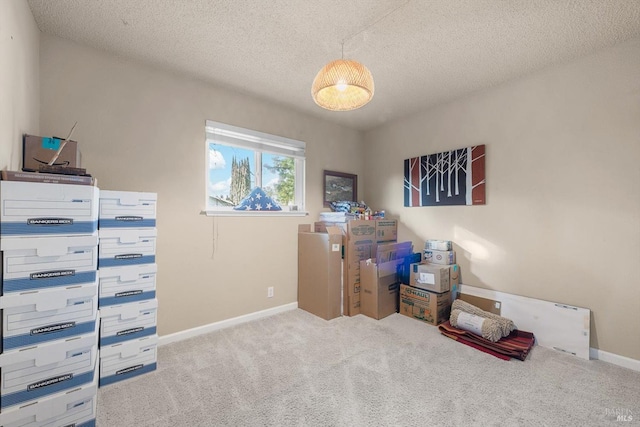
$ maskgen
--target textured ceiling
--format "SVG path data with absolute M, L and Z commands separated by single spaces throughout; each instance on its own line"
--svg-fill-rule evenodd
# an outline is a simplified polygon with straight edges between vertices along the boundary
M 41 31 L 158 66 L 182 72 L 210 82 L 264 98 L 358 129 L 367 130 L 394 119 L 531 72 L 551 64 L 568 60 L 640 35 L 640 0 L 259 0 L 27 0 Z M 354 59 L 366 65 L 374 76 L 376 91 L 373 100 L 363 108 L 348 112 L 328 112 L 315 105 L 309 93 L 316 72 L 329 61 L 340 57 L 344 39 L 344 58 Z

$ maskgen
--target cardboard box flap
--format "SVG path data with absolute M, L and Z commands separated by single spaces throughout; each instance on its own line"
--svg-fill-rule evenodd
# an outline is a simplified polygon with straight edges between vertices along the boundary
M 298 227 L 298 232 L 311 232 L 311 225 L 309 224 L 299 224 Z
M 337 235 L 342 237 L 342 229 L 338 227 L 332 226 L 327 226 L 326 229 L 328 234 L 331 235 Z
M 501 311 L 501 301 L 493 300 L 477 296 L 466 294 L 459 293 L 458 298 L 485 311 L 498 315 L 500 315 Z

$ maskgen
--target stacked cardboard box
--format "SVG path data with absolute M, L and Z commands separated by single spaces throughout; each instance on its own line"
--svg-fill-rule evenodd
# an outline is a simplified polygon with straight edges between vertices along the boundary
M 100 191 L 99 232 L 100 241 L 98 258 L 99 274 L 99 307 L 101 319 L 100 332 L 100 372 L 99 387 L 155 370 L 157 358 L 156 352 L 158 339 L 156 330 L 157 320 L 156 277 L 157 267 L 155 263 L 156 243 L 156 212 L 157 194 L 119 191 Z
M 379 244 L 397 241 L 397 220 L 389 219 L 380 219 L 376 220 L 356 220 L 347 222 L 347 231 L 343 237 L 344 253 L 343 274 L 344 292 L 344 315 L 353 316 L 361 313 L 361 280 L 360 263 L 375 256 L 378 243 Z
M 400 313 L 407 316 L 420 320 L 433 325 L 437 325 L 447 320 L 450 312 L 451 303 L 450 296 L 450 292 L 440 293 L 431 292 L 403 284 L 400 287 Z
M 451 301 L 455 298 L 460 278 L 459 266 L 455 262 L 455 252 L 451 241 L 435 240 L 426 240 L 424 254 L 424 261 L 410 265 L 409 282 L 400 289 L 400 313 L 413 317 L 434 325 L 447 321 L 450 311 Z
M 360 271 L 361 284 L 360 289 L 361 307 L 361 313 L 372 318 L 380 319 L 398 311 L 398 293 L 399 289 L 398 266 L 402 264 L 407 256 L 412 255 L 413 247 L 411 242 L 402 242 L 400 243 L 381 243 L 377 245 L 375 257 L 361 262 Z
M 458 264 L 456 264 L 456 254 L 453 248 L 453 242 L 446 240 L 427 240 L 425 243 L 425 248 L 423 253 L 424 257 L 424 262 L 428 264 L 435 264 L 449 267 L 451 299 L 454 300 L 457 295 L 460 282 L 460 269 Z
M 12 181 L 0 181 L 0 202 L 3 207 L 0 218 L 0 247 L 2 251 L 2 272 L 0 304 L 2 326 L 0 364 L 0 425 L 7 427 L 29 425 L 37 420 L 38 425 L 94 425 L 96 413 L 98 344 L 98 302 L 97 259 L 98 187 L 86 185 L 21 181 L 14 175 Z
M 344 221 L 336 222 L 319 221 L 314 223 L 314 232 L 326 234 L 328 227 L 337 227 L 342 233 L 342 290 L 343 294 L 342 299 L 343 306 L 342 311 L 343 315 L 353 316 L 361 313 L 361 293 L 360 262 L 375 257 L 377 244 L 395 242 L 397 238 L 397 219 L 353 220 L 345 217 Z

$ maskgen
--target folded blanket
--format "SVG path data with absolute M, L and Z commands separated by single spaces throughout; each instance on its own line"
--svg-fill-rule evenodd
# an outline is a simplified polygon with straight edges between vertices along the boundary
M 456 328 L 452 326 L 448 320 L 438 326 L 441 333 L 446 336 L 457 341 L 504 360 L 509 360 L 509 358 L 515 358 L 521 360 L 525 360 L 535 341 L 534 333 L 518 330 L 512 331 L 508 336 L 503 338 L 496 342 L 492 342 L 471 332 Z

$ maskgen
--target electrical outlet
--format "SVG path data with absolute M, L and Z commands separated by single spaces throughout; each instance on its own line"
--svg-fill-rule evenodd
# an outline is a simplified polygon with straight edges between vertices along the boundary
M 274 288 L 272 287 L 268 287 L 267 292 L 267 296 L 268 298 L 272 298 L 274 295 Z

